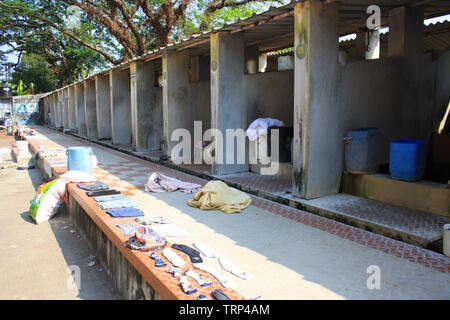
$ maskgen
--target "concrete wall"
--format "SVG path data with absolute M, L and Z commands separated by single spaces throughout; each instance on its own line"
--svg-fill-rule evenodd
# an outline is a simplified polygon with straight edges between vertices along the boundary
M 323 116 L 324 120 L 317 121 L 323 133 L 322 138 L 314 147 L 320 147 L 327 156 L 323 158 L 325 162 L 324 167 L 328 168 L 322 180 L 334 181 L 335 187 L 330 187 L 321 195 L 336 193 L 340 184 L 341 173 L 344 169 L 344 143 L 343 138 L 348 130 L 369 127 L 378 127 L 382 134 L 382 149 L 381 160 L 385 163 L 389 163 L 389 154 L 390 142 L 395 139 L 424 139 L 428 146 L 431 135 L 436 132 L 450 99 L 450 78 L 445 70 L 449 70 L 450 64 L 450 50 L 441 56 L 439 60 L 431 61 L 431 56 L 427 54 L 422 55 L 422 62 L 413 69 L 407 58 L 403 57 L 351 62 L 340 68 L 336 85 L 336 94 L 330 103 L 333 107 L 333 116 Z M 417 85 L 410 73 L 420 74 L 421 80 Z
M 76 100 L 75 93 L 75 88 L 74 86 L 70 86 L 68 89 L 69 95 L 69 117 L 70 129 L 73 130 L 77 130 L 77 119 L 75 101 Z
M 112 140 L 114 144 L 130 144 L 132 140 L 131 109 L 130 100 L 129 69 L 122 70 L 110 70 L 110 77 L 111 110 L 112 130 Z
M 87 132 L 87 137 L 92 138 L 97 138 L 98 133 L 97 130 L 97 115 L 95 83 L 95 80 L 89 80 L 84 82 L 85 109 L 85 117 Z
M 97 129 L 98 139 L 111 139 L 111 113 L 110 90 L 110 82 L 109 75 L 104 76 L 95 76 L 96 102 L 96 109 Z
M 257 118 L 264 118 L 268 117 L 278 119 L 284 121 L 286 126 L 293 126 L 293 108 L 294 90 L 293 86 L 294 82 L 294 74 L 292 70 L 287 71 L 271 72 L 244 75 L 244 86 L 246 111 L 246 124 L 245 131 L 251 122 Z
M 163 135 L 163 116 L 162 92 L 161 88 L 155 87 L 155 66 L 153 62 L 145 63 L 134 63 L 130 66 L 131 88 L 131 102 L 132 114 L 133 136 L 133 149 L 137 151 L 143 151 L 160 150 L 161 146 L 160 141 Z
M 85 113 L 85 105 L 84 84 L 80 83 L 75 85 L 75 89 L 76 101 L 75 99 L 76 107 L 77 119 L 78 135 L 85 137 L 87 136 L 87 131 Z
M 163 113 L 164 123 L 164 135 L 167 139 L 168 147 L 166 150 L 170 156 L 173 146 L 178 145 L 178 141 L 169 141 L 174 130 L 182 128 L 188 130 L 192 135 L 191 153 L 192 159 L 194 156 L 194 121 L 202 121 L 202 129 L 204 131 L 210 128 L 211 119 L 210 104 L 210 81 L 189 82 L 189 76 L 190 56 L 188 50 L 179 53 L 173 52 L 169 52 L 163 59 L 163 74 L 166 74 L 167 78 L 163 91 L 163 103 L 164 109 Z
M 63 106 L 64 120 L 64 129 L 70 129 L 70 119 L 69 100 L 69 88 L 66 88 L 62 90 L 62 96 L 63 102 L 62 100 Z

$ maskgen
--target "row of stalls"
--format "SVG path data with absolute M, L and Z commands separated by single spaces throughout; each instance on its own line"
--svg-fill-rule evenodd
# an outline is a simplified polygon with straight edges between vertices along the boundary
M 435 52 L 424 52 L 424 19 L 449 13 L 450 7 L 447 1 L 428 1 L 420 5 L 415 1 L 379 1 L 382 26 L 389 26 L 390 30 L 386 40 L 367 28 L 367 6 L 349 1 L 296 1 L 209 32 L 195 35 L 94 75 L 53 92 L 44 98 L 48 125 L 76 131 L 78 135 L 126 146 L 140 152 L 159 152 L 169 156 L 183 138 L 177 129 L 187 130 L 193 138 L 189 152 L 183 150 L 181 155 L 190 157 L 193 163 L 202 136 L 208 129 L 216 128 L 223 133 L 224 145 L 228 143 L 233 147 L 223 150 L 223 159 L 232 159 L 227 163 L 213 163 L 209 168 L 213 174 L 231 174 L 251 171 L 260 173 L 260 166 L 249 163 L 250 143 L 245 141 L 245 161 L 236 161 L 242 145 L 225 134 L 227 129 L 246 130 L 256 118 L 280 119 L 284 124 L 280 140 L 282 147 L 290 156 L 284 157 L 276 174 L 285 175 L 292 179 L 292 195 L 310 199 L 338 192 L 344 167 L 344 136 L 349 129 L 377 126 L 384 135 L 383 161 L 388 159 L 388 144 L 390 140 L 404 137 L 428 140 L 441 118 L 449 101 L 450 59 L 448 48 Z M 355 32 L 364 44 L 349 47 L 348 43 L 339 43 L 339 37 Z M 383 52 L 383 56 L 374 54 L 374 49 Z M 196 131 L 201 122 L 200 136 Z

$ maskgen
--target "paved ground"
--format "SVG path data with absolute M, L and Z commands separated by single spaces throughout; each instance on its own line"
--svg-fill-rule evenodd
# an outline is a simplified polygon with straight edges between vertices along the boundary
M 102 267 L 97 264 L 89 268 L 88 263 L 96 260 L 85 243 L 71 225 L 68 218 L 67 211 L 62 210 L 48 223 L 36 225 L 28 214 L 29 202 L 34 197 L 37 187 L 44 182 L 38 169 L 28 170 L 17 170 L 13 168 L 0 169 L 0 180 L 2 184 L 0 195 L 0 201 L 2 209 L 0 216 L 0 224 L 2 228 L 0 235 L 0 299 L 64 299 L 68 300 L 77 299 L 122 299 L 115 290 L 113 284 L 104 272 L 97 270 Z M 11 136 L 0 135 L 0 148 L 9 147 L 14 140 Z M 70 265 L 75 274 L 80 274 L 79 287 L 68 272 Z
M 237 284 L 236 290 L 246 298 L 262 295 L 266 299 L 450 299 L 450 259 L 439 254 L 304 212 L 255 197 L 252 205 L 239 214 L 228 215 L 217 211 L 204 211 L 190 207 L 185 203 L 192 196 L 178 192 L 157 194 L 143 192 L 143 185 L 152 171 L 159 171 L 186 181 L 206 183 L 204 180 L 105 148 L 86 141 L 44 128 L 38 128 L 43 135 L 42 144 L 49 148 L 60 148 L 79 145 L 91 145 L 99 161 L 99 166 L 104 173 L 98 177 L 114 187 L 133 191 L 133 198 L 147 214 L 157 213 L 167 217 L 190 233 L 189 237 L 173 237 L 168 239 L 173 243 L 192 245 L 193 241 L 200 240 L 229 258 L 241 268 L 255 275 L 254 279 L 245 281 L 230 275 Z M 379 272 L 380 288 L 369 289 L 370 285 L 374 270 Z M 206 259 L 205 263 L 220 269 L 216 260 Z

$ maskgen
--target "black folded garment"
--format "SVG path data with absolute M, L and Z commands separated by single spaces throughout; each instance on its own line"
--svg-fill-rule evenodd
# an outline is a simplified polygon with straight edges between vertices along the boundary
M 92 184 L 81 183 L 77 184 L 77 187 L 84 190 L 91 191 L 97 191 L 109 189 L 109 186 L 105 183 L 97 180 Z
M 181 244 L 172 244 L 172 246 L 171 247 L 184 253 L 189 256 L 190 259 L 192 263 L 199 263 L 203 262 L 202 258 L 200 256 L 200 252 L 188 246 Z
M 233 300 L 227 296 L 223 291 L 219 289 L 215 289 L 215 290 L 211 292 L 211 296 L 216 300 Z
M 122 192 L 112 189 L 109 190 L 93 191 L 86 192 L 86 195 L 89 197 L 103 196 L 110 195 L 114 195 L 119 194 Z

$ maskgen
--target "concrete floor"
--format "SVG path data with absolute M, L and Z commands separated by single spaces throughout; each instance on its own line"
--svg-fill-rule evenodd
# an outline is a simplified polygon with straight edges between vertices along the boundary
M 450 275 L 363 245 L 275 214 L 252 205 L 239 214 L 226 214 L 216 210 L 205 211 L 187 206 L 187 200 L 193 196 L 179 192 L 167 193 L 149 193 L 137 189 L 132 197 L 147 214 L 159 214 L 165 216 L 190 233 L 188 237 L 169 237 L 170 242 L 192 246 L 193 241 L 201 241 L 227 257 L 240 268 L 256 276 L 251 280 L 244 280 L 228 274 L 237 285 L 235 289 L 247 299 L 261 294 L 265 299 L 450 299 Z M 141 170 L 148 166 L 148 172 L 134 179 L 146 180 L 153 170 L 161 170 L 161 167 L 151 163 L 145 164 L 126 156 L 127 161 L 116 151 L 93 145 L 77 138 L 61 134 L 41 127 L 39 131 L 46 135 L 52 147 L 64 147 L 82 144 L 91 145 L 95 154 L 102 165 L 116 164 L 120 167 L 116 177 L 125 179 L 133 172 L 127 165 L 135 164 Z M 371 268 L 380 268 L 380 289 L 369 289 L 367 283 L 371 278 Z M 205 258 L 205 263 L 222 270 L 216 259 Z
M 108 300 L 121 298 L 114 288 L 114 284 L 103 271 L 97 271 L 103 267 L 97 263 L 93 266 L 87 266 L 90 262 L 96 260 L 85 243 L 70 223 L 67 211 L 62 207 L 54 219 L 38 225 L 30 218 L 28 211 L 30 203 L 34 196 L 38 186 L 44 182 L 38 169 L 28 170 L 17 170 L 13 168 L 0 169 L 0 180 L 2 184 L 0 195 L 0 202 L 2 206 L 2 212 L 0 216 L 0 224 L 2 228 L 0 235 L 0 299 L 6 300 L 23 299 L 47 299 L 56 300 L 103 299 Z M 0 135 L 0 148 L 8 147 L 14 141 L 14 137 Z M 69 272 L 69 265 L 75 274 L 80 274 L 78 287 Z

